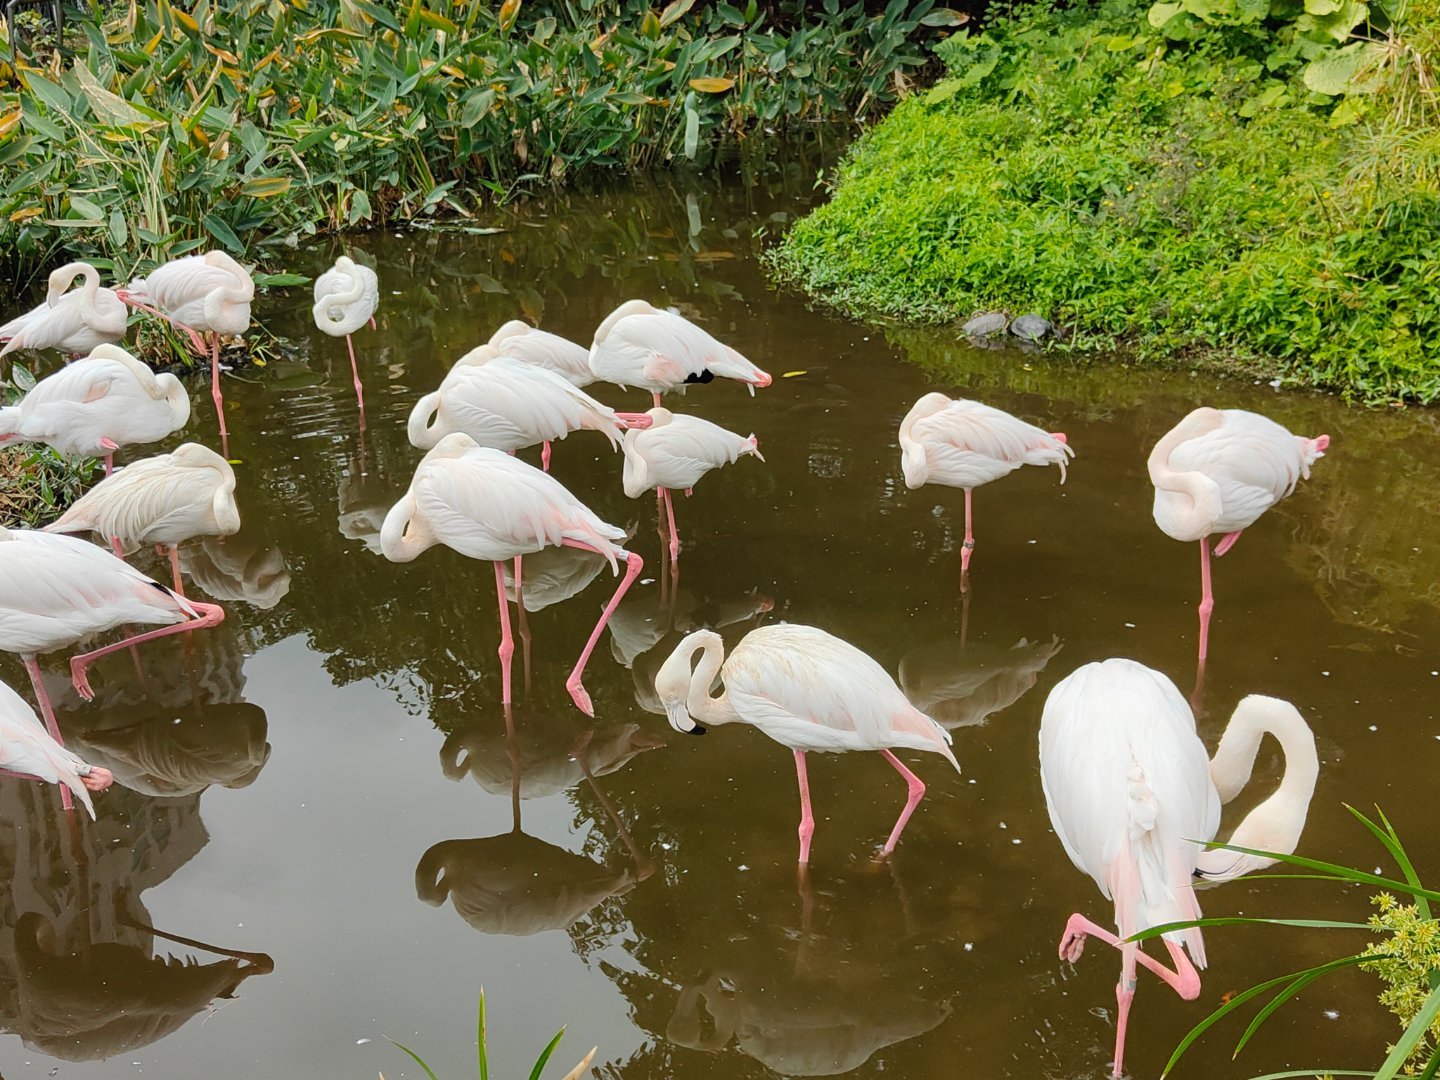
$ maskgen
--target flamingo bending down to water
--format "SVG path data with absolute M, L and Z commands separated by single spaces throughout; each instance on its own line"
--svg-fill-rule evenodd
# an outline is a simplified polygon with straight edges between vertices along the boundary
M 115 547 L 117 555 L 124 550 L 151 543 L 168 548 L 175 592 L 183 595 L 177 545 L 196 536 L 230 536 L 239 530 L 241 522 L 234 496 L 236 480 L 232 467 L 222 456 L 197 443 L 184 443 L 171 453 L 141 460 L 99 482 L 44 531 L 63 533 L 97 532 Z
M 965 536 L 961 551 L 962 584 L 967 574 L 974 543 L 972 527 L 972 489 L 1006 475 L 1024 465 L 1059 465 L 1062 485 L 1065 481 L 1067 460 L 1075 455 L 1063 433 L 1050 433 L 998 409 L 971 400 L 954 400 L 933 391 L 920 398 L 902 421 L 899 436 L 906 487 L 913 489 L 932 482 L 965 490 Z
M 378 278 L 374 270 L 342 255 L 336 261 L 333 267 L 320 275 L 314 283 L 314 303 L 312 312 L 317 328 L 333 337 L 345 337 L 359 408 L 363 414 L 363 390 L 353 347 L 352 334 L 368 323 L 374 329 L 374 314 L 379 302 Z
M 32 681 L 47 729 L 57 742 L 62 740 L 35 655 L 61 648 L 123 624 L 161 624 L 161 628 L 129 637 L 123 641 L 72 657 L 70 664 L 73 687 L 86 701 L 94 698 L 85 672 L 96 659 L 122 648 L 182 631 L 214 626 L 224 619 L 221 607 L 187 600 L 86 540 L 48 533 L 0 528 L 0 650 L 20 654 Z M 62 789 L 62 803 L 70 808 L 68 791 Z
M 1291 703 L 1255 694 L 1244 698 L 1235 709 L 1213 759 L 1208 761 L 1189 706 L 1169 678 L 1130 659 L 1113 659 L 1085 665 L 1057 684 L 1045 703 L 1039 737 L 1041 779 L 1052 824 L 1069 857 L 1114 903 L 1118 937 L 1078 913 L 1070 917 L 1058 948 L 1062 960 L 1077 961 L 1090 935 L 1122 951 L 1122 977 L 1116 988 L 1118 1008 L 1113 1075 L 1122 1076 L 1124 1044 L 1138 961 L 1189 1001 L 1198 996 L 1205 952 L 1199 927 L 1164 934 L 1175 971 L 1148 956 L 1129 937 L 1151 927 L 1201 917 L 1192 879 L 1227 881 L 1272 864 L 1273 860 L 1217 849 L 1203 852 L 1198 844 L 1216 836 L 1221 808 L 1247 784 L 1263 734 L 1275 735 L 1284 750 L 1286 767 L 1280 787 L 1241 822 L 1229 843 L 1287 854 L 1297 846 L 1319 770 L 1313 734 Z
M 224 251 L 213 250 L 201 255 L 186 256 L 169 261 L 117 293 L 123 301 L 160 315 L 188 333 L 203 353 L 201 334 L 209 334 L 211 342 L 212 397 L 215 403 L 224 453 L 228 456 L 228 435 L 224 416 L 219 374 L 220 337 L 244 334 L 250 325 L 255 286 L 250 274 Z
M 745 438 L 701 418 L 678 414 L 659 406 L 649 410 L 650 425 L 626 430 L 623 443 L 624 462 L 623 485 L 626 497 L 637 498 L 648 490 L 656 489 L 669 527 L 669 543 L 672 562 L 677 558 L 680 547 L 671 493 L 672 489 L 684 489 L 687 495 L 705 473 L 738 460 L 741 455 L 752 455 L 763 461 L 755 434 Z
M 109 770 L 89 764 L 61 744 L 45 730 L 35 712 L 8 684 L 0 681 L 0 771 L 62 786 L 75 795 L 94 819 L 96 815 L 90 796 L 91 791 L 104 791 L 113 781 L 113 775 Z
M 1148 459 L 1148 471 L 1155 490 L 1153 517 L 1162 531 L 1176 540 L 1200 542 L 1202 594 L 1199 610 L 1199 660 L 1207 657 L 1209 623 L 1214 604 L 1211 585 L 1209 536 L 1225 533 L 1215 548 L 1216 557 L 1223 556 L 1265 511 L 1293 492 L 1300 479 L 1308 479 L 1312 464 L 1329 448 L 1329 435 L 1308 438 L 1294 435 L 1278 423 L 1254 412 L 1203 407 L 1191 412 L 1156 444 Z
M 674 311 L 661 310 L 642 300 L 629 300 L 610 313 L 597 330 L 589 356 L 589 366 L 596 377 L 625 387 L 635 386 L 652 392 L 654 405 L 659 407 L 662 394 L 690 384 L 711 382 L 716 376 L 734 379 L 748 385 L 752 396 L 756 387 L 769 387 L 773 378 L 736 351 Z
M 783 624 L 759 627 L 745 635 L 726 659 L 721 636 L 709 630 L 699 630 L 682 639 L 656 675 L 655 687 L 672 727 L 683 733 L 705 734 L 704 724 L 748 723 L 794 752 L 801 800 L 799 864 L 807 865 L 814 826 L 804 754 L 808 751 L 878 750 L 901 775 L 908 785 L 908 799 L 881 853 L 889 855 L 925 792 L 925 784 L 892 753 L 892 746 L 938 753 L 960 770 L 950 747 L 950 736 L 935 721 L 911 705 L 889 674 L 865 652 L 822 630 L 803 625 Z M 713 699 L 709 692 L 718 673 L 725 689 Z M 704 653 L 692 672 L 691 664 L 696 652 Z
M 503 562 L 553 546 L 568 546 L 601 553 L 618 574 L 617 560 L 625 559 L 627 570 L 585 645 L 565 685 L 576 704 L 587 715 L 594 716 L 592 701 L 582 684 L 583 671 L 611 614 L 642 569 L 642 558 L 616 544 L 626 536 L 625 531 L 604 522 L 553 477 L 499 450 L 479 446 L 469 435 L 459 432 L 444 436 L 418 465 L 407 494 L 387 513 L 381 532 L 381 547 L 387 560 L 407 563 L 435 544 L 443 544 L 469 557 L 494 563 L 501 624 L 502 701 L 511 702 L 511 658 L 515 647 L 511 636 Z
M 123 445 L 158 441 L 184 426 L 189 418 L 190 400 L 178 378 L 168 373 L 155 374 L 149 367 L 115 344 L 101 344 L 84 359 L 68 365 L 39 381 L 17 405 L 0 408 L 0 442 L 42 442 L 69 456 L 104 456 L 107 476 L 113 469 L 113 453 Z
M 534 328 L 520 320 L 510 320 L 497 329 L 488 342 L 502 354 L 551 371 L 578 387 L 584 387 L 595 381 L 596 377 L 589 365 L 589 352 L 585 347 L 558 335 Z
M 411 444 L 420 449 L 432 449 L 448 434 L 462 431 L 480 446 L 511 452 L 541 443 L 543 468 L 548 471 L 551 440 L 563 439 L 572 431 L 588 429 L 602 432 L 614 447 L 619 444 L 623 421 L 614 411 L 556 373 L 499 352 L 495 346 L 485 345 L 472 350 L 452 367 L 437 390 L 420 398 L 410 415 L 407 430 Z
M 87 355 L 98 345 L 116 342 L 124 337 L 127 326 L 127 309 L 115 291 L 101 286 L 99 272 L 87 262 L 72 262 L 58 268 L 49 275 L 49 286 L 46 300 L 28 312 L 0 326 L 0 356 L 22 349 L 39 351 L 53 349 L 74 357 Z M 82 288 L 68 291 L 76 276 L 83 276 Z

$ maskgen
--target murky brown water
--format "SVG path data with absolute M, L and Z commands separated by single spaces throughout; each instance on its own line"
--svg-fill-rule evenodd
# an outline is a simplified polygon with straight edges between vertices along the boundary
M 1048 688 L 1085 660 L 1125 654 L 1166 670 L 1188 692 L 1194 675 L 1196 553 L 1153 527 L 1144 458 L 1156 438 L 1195 403 L 1250 407 L 1335 442 L 1313 478 L 1221 560 L 1203 730 L 1212 741 L 1240 695 L 1257 690 L 1294 699 L 1316 730 L 1324 764 L 1302 852 L 1372 866 L 1378 857 L 1341 805 L 1383 805 L 1433 879 L 1440 857 L 1428 796 L 1439 758 L 1435 416 L 1364 411 L 1271 387 L 958 347 L 931 333 L 883 333 L 832 317 L 769 287 L 755 260 L 757 229 L 777 230 L 813 196 L 808 161 L 719 184 L 681 182 L 527 208 L 493 236 L 451 232 L 358 238 L 383 275 L 381 330 L 359 337 L 369 417 L 361 440 L 342 345 L 309 329 L 304 289 L 256 303 L 270 329 L 295 338 L 294 359 L 226 384 L 245 530 L 224 544 L 194 545 L 186 566 L 231 615 L 216 632 L 149 650 L 142 688 L 124 656 L 97 668 L 98 702 L 61 710 L 67 738 L 119 775 L 96 824 L 66 831 L 53 792 L 1 779 L 0 1069 L 6 1077 L 345 1078 L 420 1076 L 386 1036 L 416 1047 L 444 1078 L 472 1075 L 475 991 L 488 990 L 494 1076 L 521 1076 L 560 1024 L 564 1068 L 597 1043 L 602 1076 L 724 1080 L 769 1076 L 1100 1077 L 1110 1057 L 1117 957 L 1094 945 L 1073 971 L 1056 962 L 1054 945 L 1071 910 L 1109 921 L 1108 906 L 1050 834 L 1035 763 L 1038 716 Z M 791 755 L 750 729 L 682 739 L 656 713 L 647 680 L 674 640 L 648 568 L 586 675 L 601 720 L 587 723 L 564 694 L 563 678 L 610 587 L 608 573 L 571 599 L 532 611 L 533 691 L 517 705 L 510 742 L 499 699 L 492 571 L 444 550 L 396 567 L 371 550 L 380 519 L 420 457 L 404 440 L 404 416 L 455 357 L 515 315 L 583 341 L 614 304 L 633 295 L 680 305 L 774 374 L 798 371 L 752 399 L 732 383 L 699 388 L 684 407 L 760 439 L 767 458 L 713 474 L 678 509 L 686 542 L 674 630 L 721 624 L 729 635 L 777 618 L 819 624 L 869 651 L 954 729 L 962 778 L 931 756 L 915 765 L 931 788 L 888 870 L 869 864 L 904 796 L 894 772 L 874 755 L 817 758 L 810 769 L 818 819 L 808 929 L 794 868 L 797 804 Z M 1067 433 L 1079 455 L 1064 489 L 1052 471 L 1025 470 L 980 492 L 967 646 L 960 648 L 959 493 L 903 488 L 895 430 L 910 402 L 932 388 L 972 395 Z M 1236 1078 L 1290 1065 L 1375 1066 L 1396 1031 L 1365 974 L 1312 987 L 1231 1065 L 1238 1024 L 1195 1048 L 1179 1076 Z M 1136 1002 L 1128 1060 L 1135 1076 L 1155 1076 L 1178 1038 L 1228 992 L 1362 944 L 1344 936 L 1238 928 L 1213 931 L 1203 998 L 1187 1004 L 1147 977 Z M 636 549 L 658 566 L 653 501 L 620 493 L 620 461 L 597 436 L 578 435 L 556 448 L 556 475 L 612 522 L 637 522 Z M 1364 917 L 1366 894 L 1302 882 L 1244 881 L 1206 894 L 1206 913 Z M 273 959 L 273 967 L 157 939 L 136 924 Z M 215 442 L 208 396 L 198 379 L 190 437 Z M 1278 775 L 1279 754 L 1265 750 L 1256 787 Z M 318 270 L 335 252 L 308 252 L 298 268 Z M 5 659 L 4 678 L 24 688 L 20 664 Z M 550 565 L 557 580 L 587 567 Z

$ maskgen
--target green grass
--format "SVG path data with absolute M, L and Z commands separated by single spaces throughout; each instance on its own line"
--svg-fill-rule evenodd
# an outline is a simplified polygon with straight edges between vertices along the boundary
M 1073 330 L 1075 347 L 1092 350 L 1126 346 L 1149 360 L 1183 356 L 1286 374 L 1302 382 L 1372 400 L 1440 401 L 1440 204 L 1431 177 L 1375 167 L 1377 159 L 1403 157 L 1413 132 L 1370 122 L 1339 127 L 1311 96 L 1266 78 L 1262 63 L 1205 41 L 1180 52 L 1144 32 L 1145 8 L 1115 1 L 1066 10 L 1026 9 L 944 49 L 953 77 L 907 101 L 858 143 L 831 181 L 832 199 L 797 224 L 769 257 L 778 276 L 851 313 L 941 322 L 983 310 L 1036 311 Z M 1257 84 L 1282 87 L 1270 106 L 1255 105 Z

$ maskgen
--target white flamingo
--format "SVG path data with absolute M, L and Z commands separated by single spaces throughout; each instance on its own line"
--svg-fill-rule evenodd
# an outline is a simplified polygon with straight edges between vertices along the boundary
M 190 400 L 178 378 L 168 373 L 158 374 L 117 345 L 101 344 L 88 357 L 68 365 L 38 382 L 17 405 L 0 408 L 0 442 L 40 442 L 70 456 L 104 456 L 107 476 L 113 469 L 113 453 L 122 446 L 157 441 L 184 427 L 190 415 Z
M 1146 955 L 1129 937 L 1152 927 L 1201 917 L 1192 880 L 1227 881 L 1271 864 L 1273 860 L 1221 850 L 1202 851 L 1198 843 L 1215 838 L 1222 807 L 1248 783 L 1261 739 L 1267 732 L 1278 739 L 1285 753 L 1285 776 L 1276 791 L 1245 818 L 1230 839 L 1231 844 L 1288 854 L 1298 845 L 1319 771 L 1313 733 L 1290 703 L 1253 694 L 1240 701 L 1211 760 L 1197 734 L 1192 710 L 1171 681 L 1160 673 L 1129 659 L 1111 659 L 1083 666 L 1055 686 L 1044 707 L 1039 737 L 1041 779 L 1052 824 L 1073 864 L 1093 878 L 1104 895 L 1114 901 L 1118 937 L 1078 913 L 1070 917 L 1058 948 L 1062 960 L 1078 960 L 1087 936 L 1094 936 L 1122 952 L 1122 975 L 1116 989 L 1118 1008 L 1113 1075 L 1121 1077 L 1128 1015 L 1134 994 L 1137 960 L 1189 1001 L 1198 996 L 1205 952 L 1199 927 L 1163 935 L 1175 971 Z
M 589 367 L 589 352 L 585 347 L 558 335 L 534 328 L 520 320 L 510 320 L 497 329 L 488 342 L 502 354 L 518 359 L 560 375 L 577 387 L 584 387 L 595 381 L 596 377 Z
M 96 815 L 90 796 L 91 791 L 104 791 L 113 781 L 113 775 L 109 770 L 89 764 L 61 744 L 45 730 L 35 712 L 8 684 L 0 681 L 0 770 L 18 776 L 61 785 L 77 797 L 93 819 Z
M 244 334 L 250 325 L 255 286 L 250 274 L 224 251 L 213 250 L 201 255 L 191 255 L 171 260 L 117 293 L 123 301 L 160 315 L 188 333 L 203 353 L 202 334 L 209 334 L 211 341 L 212 397 L 215 403 L 224 453 L 228 456 L 228 440 L 219 375 L 220 337 Z
M 22 349 L 39 351 L 53 348 L 72 357 L 87 355 L 98 345 L 117 342 L 124 337 L 127 325 L 127 309 L 114 290 L 101 287 L 98 270 L 88 262 L 76 261 L 58 268 L 50 274 L 46 301 L 0 327 L 0 356 Z M 68 291 L 76 276 L 83 276 L 82 288 Z
M 589 366 L 596 377 L 626 388 L 633 386 L 652 392 L 654 405 L 659 407 L 662 394 L 690 384 L 711 382 L 715 377 L 731 378 L 746 384 L 753 396 L 755 387 L 769 387 L 772 377 L 741 355 L 674 311 L 661 310 L 642 300 L 629 300 L 613 311 L 598 327 L 589 356 Z
M 594 716 L 592 701 L 582 684 L 583 671 L 609 617 L 642 568 L 642 558 L 615 543 L 625 538 L 625 531 L 604 522 L 554 478 L 524 462 L 492 448 L 479 446 L 470 436 L 457 432 L 446 436 L 421 460 L 406 494 L 387 514 L 381 532 L 382 552 L 391 562 L 409 562 L 435 544 L 443 544 L 468 557 L 493 562 L 500 613 L 503 702 L 511 702 L 511 657 L 513 653 L 503 562 L 553 546 L 568 546 L 601 553 L 618 573 L 617 559 L 625 559 L 628 569 L 585 645 L 565 685 L 576 704 L 585 714 Z
M 623 442 L 623 489 L 628 498 L 636 498 L 655 488 L 669 529 L 669 546 L 672 561 L 677 559 L 680 546 L 671 491 L 682 488 L 688 496 L 696 483 L 709 471 L 736 462 L 741 456 L 749 455 L 764 461 L 754 434 L 744 437 L 698 417 L 676 414 L 658 405 L 649 411 L 650 424 L 646 427 L 626 430 Z
M 1214 549 L 1216 557 L 1223 556 L 1264 512 L 1291 493 L 1329 446 L 1329 435 L 1310 438 L 1295 435 L 1276 422 L 1253 412 L 1202 407 L 1191 412 L 1156 444 L 1146 464 L 1155 490 L 1153 517 L 1160 529 L 1175 540 L 1200 541 L 1202 590 L 1200 606 L 1199 661 L 1207 657 L 1209 623 L 1214 604 L 1211 583 L 1209 536 L 1219 533 L 1225 534 Z
M 660 668 L 654 686 L 673 728 L 683 733 L 704 734 L 705 726 L 736 722 L 746 723 L 793 750 L 801 799 L 799 864 L 807 864 L 814 827 L 804 753 L 808 752 L 879 751 L 907 782 L 908 799 L 882 850 L 888 856 L 924 794 L 926 785 L 891 752 L 894 747 L 938 753 L 960 770 L 949 745 L 951 737 L 935 721 L 911 705 L 889 674 L 866 653 L 825 631 L 804 625 L 782 624 L 752 629 L 725 657 L 722 637 L 710 630 L 699 630 L 684 638 Z M 709 695 L 718 674 L 725 688 L 717 698 Z M 696 652 L 704 653 L 692 672 L 691 663 Z
M 122 648 L 183 631 L 213 626 L 222 621 L 225 613 L 218 606 L 189 601 L 87 541 L 68 536 L 0 527 L 0 650 L 21 655 L 31 679 L 48 732 L 57 742 L 62 740 L 36 658 L 39 653 L 59 649 L 124 624 L 161 624 L 161 628 L 129 637 L 120 642 L 70 658 L 71 682 L 83 700 L 94 699 L 86 674 L 89 666 L 101 657 Z M 62 803 L 70 808 L 68 791 L 62 789 Z
M 183 595 L 177 545 L 196 536 L 227 536 L 239 531 L 241 522 L 234 496 L 236 480 L 233 469 L 223 457 L 198 443 L 184 443 L 171 453 L 143 459 L 107 477 L 74 503 L 57 521 L 46 527 L 46 532 L 71 533 L 97 532 L 115 547 L 117 554 L 145 544 L 157 544 L 167 549 L 172 569 L 174 591 Z
M 509 452 L 542 443 L 542 467 L 548 471 L 551 441 L 565 438 L 570 432 L 587 429 L 602 432 L 614 448 L 620 442 L 622 419 L 608 407 L 554 372 L 502 354 L 493 346 L 482 345 L 464 356 L 448 371 L 438 390 L 421 397 L 410 414 L 407 429 L 410 443 L 420 449 L 431 449 L 450 433 L 464 432 L 479 445 Z
M 314 303 L 312 312 L 317 328 L 333 337 L 345 337 L 359 407 L 363 415 L 363 392 L 351 336 L 368 323 L 374 329 L 374 314 L 379 302 L 378 278 L 374 270 L 342 255 L 336 261 L 333 267 L 320 275 L 314 283 Z
M 974 545 L 972 522 L 972 489 L 1002 477 L 1024 465 L 1059 465 L 1063 485 L 1068 458 L 1075 456 L 1063 433 L 1050 433 L 1000 410 L 978 402 L 951 399 L 940 393 L 928 393 L 919 399 L 903 419 L 898 436 L 902 452 L 902 468 L 907 488 L 916 489 L 929 482 L 963 489 L 965 498 L 965 536 L 961 551 L 962 584 L 965 579 Z

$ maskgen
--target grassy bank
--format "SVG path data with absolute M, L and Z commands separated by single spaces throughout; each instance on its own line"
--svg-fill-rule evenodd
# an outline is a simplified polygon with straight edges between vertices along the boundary
M 0 71 L 0 258 L 34 266 L 63 251 L 114 262 L 117 273 L 215 243 L 266 261 L 263 245 L 296 245 L 315 232 L 449 215 L 467 217 L 525 184 L 553 184 L 592 169 L 642 167 L 702 158 L 723 139 L 839 116 L 866 117 L 886 107 L 929 54 L 917 44 L 963 18 L 929 0 L 808 4 L 787 0 L 741 5 L 676 0 L 658 11 L 634 0 L 482 3 L 477 0 L 413 0 L 397 7 L 364 0 L 202 0 L 188 12 L 164 0 L 130 1 L 69 31 L 63 49 L 22 39 L 3 42 L 12 61 Z
M 1219 13 L 1208 23 L 1173 5 L 1114 1 L 1056 11 L 1027 7 L 941 49 L 950 77 L 907 101 L 859 143 L 832 181 L 833 200 L 798 223 L 771 257 L 779 275 L 852 312 L 939 321 L 990 309 L 1039 312 L 1074 330 L 1076 347 L 1096 350 L 1126 343 L 1147 358 L 1182 356 L 1257 368 L 1371 400 L 1440 400 L 1440 191 L 1436 181 L 1440 150 L 1429 70 L 1431 11 L 1411 7 L 1405 23 L 1359 4 L 1360 22 L 1308 29 L 1278 0 L 1242 24 L 1243 5 L 1189 0 L 1189 6 Z

